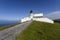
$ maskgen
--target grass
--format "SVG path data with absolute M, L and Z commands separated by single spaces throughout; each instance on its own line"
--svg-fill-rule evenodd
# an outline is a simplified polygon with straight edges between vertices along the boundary
M 15 26 L 21 23 L 17 23 L 15 24 L 14 24 L 6 26 L 0 27 L 0 31 L 1 31 L 8 28 Z
M 33 21 L 22 33 L 16 36 L 16 40 L 60 40 L 60 24 L 58 23 L 53 24 L 41 22 L 37 21 Z

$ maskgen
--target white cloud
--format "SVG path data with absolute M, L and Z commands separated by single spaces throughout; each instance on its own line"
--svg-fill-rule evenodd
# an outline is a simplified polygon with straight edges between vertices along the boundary
M 60 19 L 60 11 L 54 11 L 56 12 L 52 12 L 45 15 L 44 16 L 49 18 L 53 20 L 56 19 Z

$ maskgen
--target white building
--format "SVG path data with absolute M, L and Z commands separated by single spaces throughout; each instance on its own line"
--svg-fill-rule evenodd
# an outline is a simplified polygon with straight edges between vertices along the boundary
M 53 23 L 55 22 L 53 21 L 52 20 L 45 17 L 43 17 L 43 13 L 34 14 L 31 10 L 30 12 L 30 16 L 28 17 L 26 17 L 22 19 L 21 18 L 21 22 L 24 22 L 32 20 L 44 22 Z

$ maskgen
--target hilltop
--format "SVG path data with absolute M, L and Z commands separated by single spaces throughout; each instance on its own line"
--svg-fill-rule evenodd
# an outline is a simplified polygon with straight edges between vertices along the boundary
M 16 40 L 60 40 L 60 24 L 58 23 L 53 24 L 41 22 L 37 21 L 33 21 L 21 34 L 16 37 Z

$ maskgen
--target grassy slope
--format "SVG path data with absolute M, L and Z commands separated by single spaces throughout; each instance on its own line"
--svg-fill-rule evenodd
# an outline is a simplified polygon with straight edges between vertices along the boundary
M 29 27 L 24 30 L 21 34 L 16 37 L 16 40 L 60 40 L 60 24 L 57 23 L 53 24 L 41 22 L 33 21 L 29 26 Z
M 0 27 L 0 31 L 1 31 L 8 28 L 15 26 L 21 23 L 17 23 L 15 24 L 14 24 L 7 26 Z

